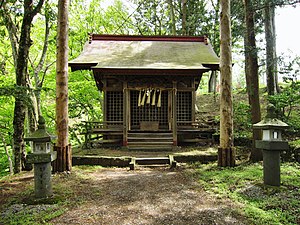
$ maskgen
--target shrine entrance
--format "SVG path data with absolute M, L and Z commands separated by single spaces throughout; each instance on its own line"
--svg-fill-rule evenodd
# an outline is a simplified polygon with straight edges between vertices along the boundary
M 169 125 L 170 117 L 170 113 L 172 113 L 168 111 L 168 105 L 170 104 L 169 97 L 169 91 L 160 89 L 152 89 L 130 90 L 130 130 L 152 131 L 165 130 L 170 130 L 171 128 Z

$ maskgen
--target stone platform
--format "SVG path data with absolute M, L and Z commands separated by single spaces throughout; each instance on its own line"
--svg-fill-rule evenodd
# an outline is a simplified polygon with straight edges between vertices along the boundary
M 72 159 L 72 165 L 98 165 L 106 167 L 129 167 L 132 159 L 136 158 L 163 157 L 167 157 L 172 156 L 177 163 L 198 162 L 202 163 L 206 163 L 210 162 L 217 161 L 217 148 L 211 147 L 187 147 L 183 148 L 178 148 L 177 150 L 169 151 L 131 151 L 120 149 L 109 149 L 105 148 L 101 149 L 92 149 L 86 150 L 78 149 L 74 149 Z

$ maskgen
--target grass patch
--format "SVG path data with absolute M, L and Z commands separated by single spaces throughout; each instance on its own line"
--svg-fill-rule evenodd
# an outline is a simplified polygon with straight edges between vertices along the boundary
M 91 198 L 101 195 L 96 187 L 87 189 L 85 185 L 92 184 L 92 179 L 87 175 L 101 168 L 98 166 L 82 166 L 78 167 L 73 167 L 73 172 L 70 174 L 65 173 L 55 174 L 52 179 L 52 186 L 54 195 L 48 198 L 42 199 L 36 199 L 34 195 L 33 179 L 25 181 L 22 177 L 22 175 L 16 175 L 12 177 L 2 178 L 3 185 L 10 184 L 13 180 L 16 183 L 11 192 L 9 198 L 6 202 L 0 213 L 0 224 L 14 225 L 15 224 L 50 224 L 51 220 L 65 213 L 68 209 L 79 206 Z
M 20 204 L 16 204 L 9 207 L 7 211 L 3 213 L 4 216 L 0 219 L 0 223 L 3 224 L 12 225 L 16 225 L 23 224 L 21 225 L 42 224 L 48 224 L 48 222 L 57 217 L 61 215 L 65 212 L 65 209 L 61 208 L 57 205 L 32 205 Z
M 300 165 L 296 163 L 283 163 L 281 166 L 281 187 L 271 187 L 263 184 L 263 169 L 260 163 L 255 164 L 245 164 L 232 168 L 220 168 L 215 164 L 197 165 L 193 175 L 198 179 L 202 186 L 209 192 L 222 198 L 227 197 L 234 201 L 242 204 L 244 213 L 255 225 L 275 224 L 300 224 L 300 211 L 299 207 L 300 203 L 300 197 L 299 193 L 300 189 Z

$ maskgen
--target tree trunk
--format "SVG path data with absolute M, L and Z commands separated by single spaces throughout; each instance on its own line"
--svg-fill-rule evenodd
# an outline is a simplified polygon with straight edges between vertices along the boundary
M 13 122 L 14 132 L 13 136 L 14 142 L 14 154 L 15 158 L 14 163 L 14 173 L 19 173 L 22 168 L 22 155 L 25 156 L 24 141 L 24 124 L 26 112 L 27 107 L 25 101 L 27 94 L 25 90 L 28 64 L 28 59 L 29 51 L 31 44 L 30 36 L 31 24 L 32 20 L 25 20 L 24 18 L 21 30 L 21 34 L 17 59 L 16 76 L 16 83 L 17 87 L 21 90 L 22 94 L 18 94 L 15 98 L 14 117 Z
M 210 2 L 215 12 L 215 14 L 213 20 L 213 28 L 212 37 L 208 37 L 211 39 L 214 50 L 217 54 L 218 56 L 220 52 L 220 43 L 219 38 L 220 40 L 219 33 L 220 32 L 219 25 L 219 20 L 220 4 L 220 0 L 217 0 L 215 3 L 215 0 L 210 0 Z
M 268 95 L 274 95 L 275 91 L 275 82 L 276 60 L 275 56 L 276 54 L 276 50 L 274 44 L 276 39 L 274 31 L 275 30 L 273 22 L 274 22 L 274 7 L 276 6 L 272 6 L 272 2 L 271 0 L 267 0 L 265 1 L 264 14 L 265 33 L 266 47 L 266 67 L 267 85 Z
M 211 74 L 209 79 L 208 90 L 209 93 L 216 93 L 217 77 L 217 71 L 211 71 Z
M 170 13 L 171 25 L 171 31 L 172 35 L 176 35 L 176 24 L 174 11 L 173 0 L 168 0 Z
M 187 24 L 186 26 L 187 22 L 187 0 L 182 0 L 182 5 L 181 3 L 182 9 L 182 35 L 186 35 L 188 34 L 187 29 Z
M 275 90 L 278 93 L 282 92 L 281 91 L 281 89 L 279 85 L 278 74 L 278 62 L 277 53 L 276 36 L 276 32 L 275 15 L 275 6 L 273 6 L 272 9 L 272 21 L 273 27 L 272 25 L 274 37 L 273 41 L 274 51 L 274 58 L 275 62 L 274 69 L 274 74 Z
M 245 69 L 247 88 L 248 95 L 248 99 L 251 111 L 251 121 L 253 125 L 261 120 L 261 115 L 259 95 L 259 82 L 258 67 L 257 52 L 255 36 L 254 10 L 251 0 L 244 0 L 246 30 L 244 38 L 245 56 Z M 256 129 L 252 129 L 252 138 L 251 161 L 258 161 L 262 160 L 262 153 L 260 149 L 255 148 L 255 141 L 261 139 L 261 131 Z
M 25 154 L 24 143 L 24 125 L 26 110 L 26 103 L 25 99 L 28 95 L 28 92 L 26 90 L 26 81 L 28 74 L 28 61 L 29 51 L 31 44 L 30 33 L 31 29 L 32 21 L 34 17 L 40 10 L 45 0 L 39 0 L 35 6 L 35 8 L 32 0 L 27 0 L 23 2 L 24 8 L 24 15 L 22 21 L 20 38 L 19 39 L 19 43 L 17 42 L 18 32 L 17 27 L 14 23 L 10 16 L 10 12 L 7 7 L 6 2 L 2 2 L 2 10 L 0 10 L 1 14 L 4 18 L 6 27 L 10 34 L 11 31 L 10 38 L 14 60 L 15 71 L 16 75 L 16 91 L 14 113 L 13 123 L 14 131 L 13 137 L 14 169 L 14 173 L 19 173 L 22 168 L 22 158 Z
M 220 25 L 220 33 L 221 45 L 220 51 L 220 63 L 221 83 L 220 106 L 220 145 L 218 151 L 218 165 L 223 167 L 226 166 L 235 166 L 235 151 L 233 147 L 233 118 L 232 95 L 232 62 L 231 39 L 231 29 L 230 6 L 230 0 L 221 0 L 220 3 L 221 8 Z
M 58 28 L 57 47 L 56 76 L 56 118 L 57 140 L 57 144 L 56 148 L 57 152 L 57 158 L 53 164 L 53 172 L 71 171 L 71 149 L 68 143 L 68 16 L 69 0 L 59 0 L 58 5 Z
M 33 88 L 30 80 L 28 76 L 27 75 L 26 84 L 26 85 L 30 91 L 28 93 L 27 112 L 27 116 L 28 132 L 31 133 L 32 133 L 37 129 L 38 117 L 39 116 L 37 103 L 35 93 L 33 90 Z

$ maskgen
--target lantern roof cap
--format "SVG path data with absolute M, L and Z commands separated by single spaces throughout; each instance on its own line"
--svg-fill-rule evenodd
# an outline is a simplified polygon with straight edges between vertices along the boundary
M 46 131 L 45 120 L 42 116 L 40 116 L 38 122 L 38 129 L 32 133 L 32 134 L 25 138 L 23 139 L 26 141 L 43 142 L 49 142 L 54 139 L 56 138 L 56 137 L 50 134 Z
M 253 128 L 258 129 L 284 129 L 289 127 L 289 125 L 285 123 L 278 119 L 274 118 L 264 118 L 263 120 L 253 125 Z
M 253 125 L 253 128 L 256 129 L 265 129 L 263 130 L 270 129 L 284 129 L 289 127 L 289 125 L 280 120 L 276 118 L 275 108 L 273 104 L 269 104 L 267 107 L 267 114 L 265 118 L 261 121 Z

